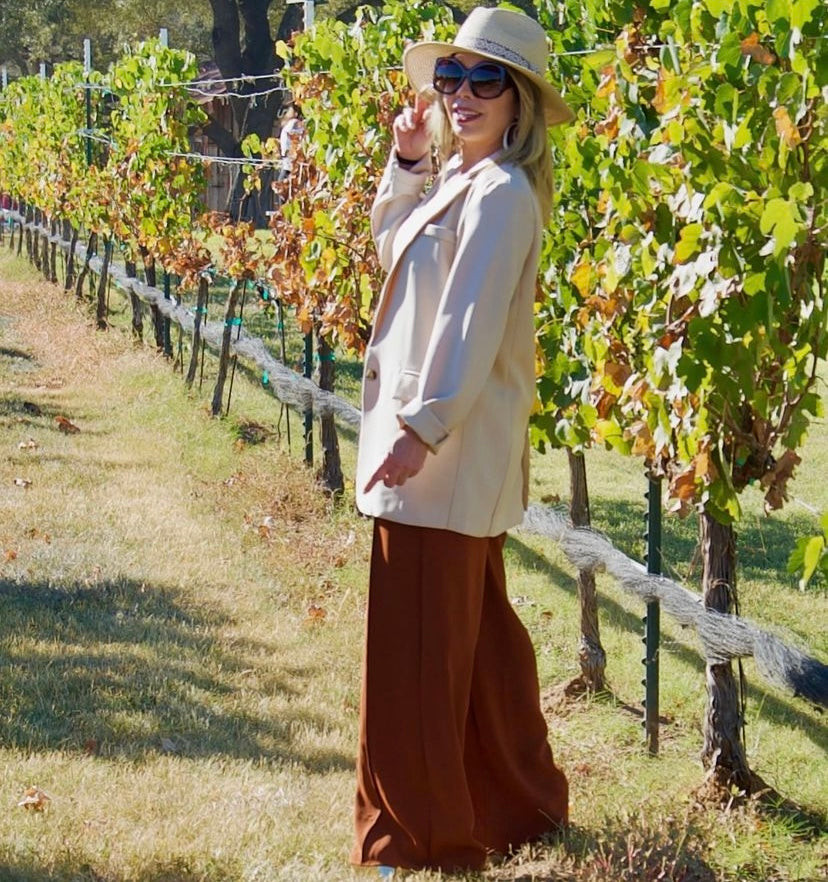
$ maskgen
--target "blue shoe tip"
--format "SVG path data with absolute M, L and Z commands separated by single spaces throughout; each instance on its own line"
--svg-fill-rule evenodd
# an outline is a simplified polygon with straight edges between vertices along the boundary
M 395 869 L 394 867 L 382 865 L 378 867 L 378 871 L 381 878 L 388 879 L 392 878 L 394 875 Z

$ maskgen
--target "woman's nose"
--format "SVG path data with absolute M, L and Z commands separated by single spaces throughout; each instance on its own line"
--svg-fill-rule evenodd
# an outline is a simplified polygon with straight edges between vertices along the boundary
M 462 81 L 456 93 L 458 95 L 465 98 L 473 97 L 473 93 L 471 89 L 469 79 L 467 75 Z

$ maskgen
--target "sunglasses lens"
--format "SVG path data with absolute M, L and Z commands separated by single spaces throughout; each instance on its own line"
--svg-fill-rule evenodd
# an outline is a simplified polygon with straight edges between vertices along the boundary
M 450 58 L 441 58 L 436 61 L 433 79 L 433 86 L 436 91 L 443 94 L 452 94 L 458 90 L 465 76 L 465 70 L 461 64 L 455 60 Z
M 436 60 L 433 78 L 433 88 L 440 94 L 452 94 L 458 91 L 467 76 L 472 94 L 479 98 L 487 99 L 499 97 L 511 83 L 506 70 L 502 65 L 491 62 L 480 62 L 469 69 L 465 68 L 457 59 L 447 57 Z
M 469 74 L 471 90 L 474 95 L 480 98 L 497 98 L 506 88 L 506 71 L 501 65 L 490 63 L 480 63 L 473 68 Z

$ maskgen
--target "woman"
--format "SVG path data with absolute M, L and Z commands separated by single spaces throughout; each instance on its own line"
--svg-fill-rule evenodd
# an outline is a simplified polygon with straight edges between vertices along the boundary
M 437 97 L 430 103 L 420 97 L 395 120 L 393 151 L 372 210 L 373 233 L 387 275 L 365 359 L 362 421 L 357 472 L 357 502 L 361 512 L 375 517 L 361 717 L 353 864 L 450 870 L 482 868 L 489 852 L 506 852 L 567 822 L 567 781 L 554 764 L 541 714 L 534 648 L 507 598 L 502 553 L 506 529 L 521 522 L 527 501 L 528 423 L 535 387 L 533 309 L 542 228 L 550 208 L 552 181 L 546 127 L 572 117 L 557 91 L 543 79 L 548 49 L 542 27 L 525 15 L 502 9 L 476 8 L 451 44 L 423 42 L 406 49 L 403 66 L 415 91 Z M 434 143 L 443 161 L 440 176 L 425 196 Z

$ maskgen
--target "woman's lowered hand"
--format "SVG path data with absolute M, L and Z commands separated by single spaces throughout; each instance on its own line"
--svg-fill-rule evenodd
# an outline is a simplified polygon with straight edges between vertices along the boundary
M 387 487 L 400 486 L 422 469 L 428 452 L 428 448 L 415 432 L 407 427 L 400 429 L 388 453 L 378 468 L 366 484 L 364 491 L 366 494 L 380 481 Z

